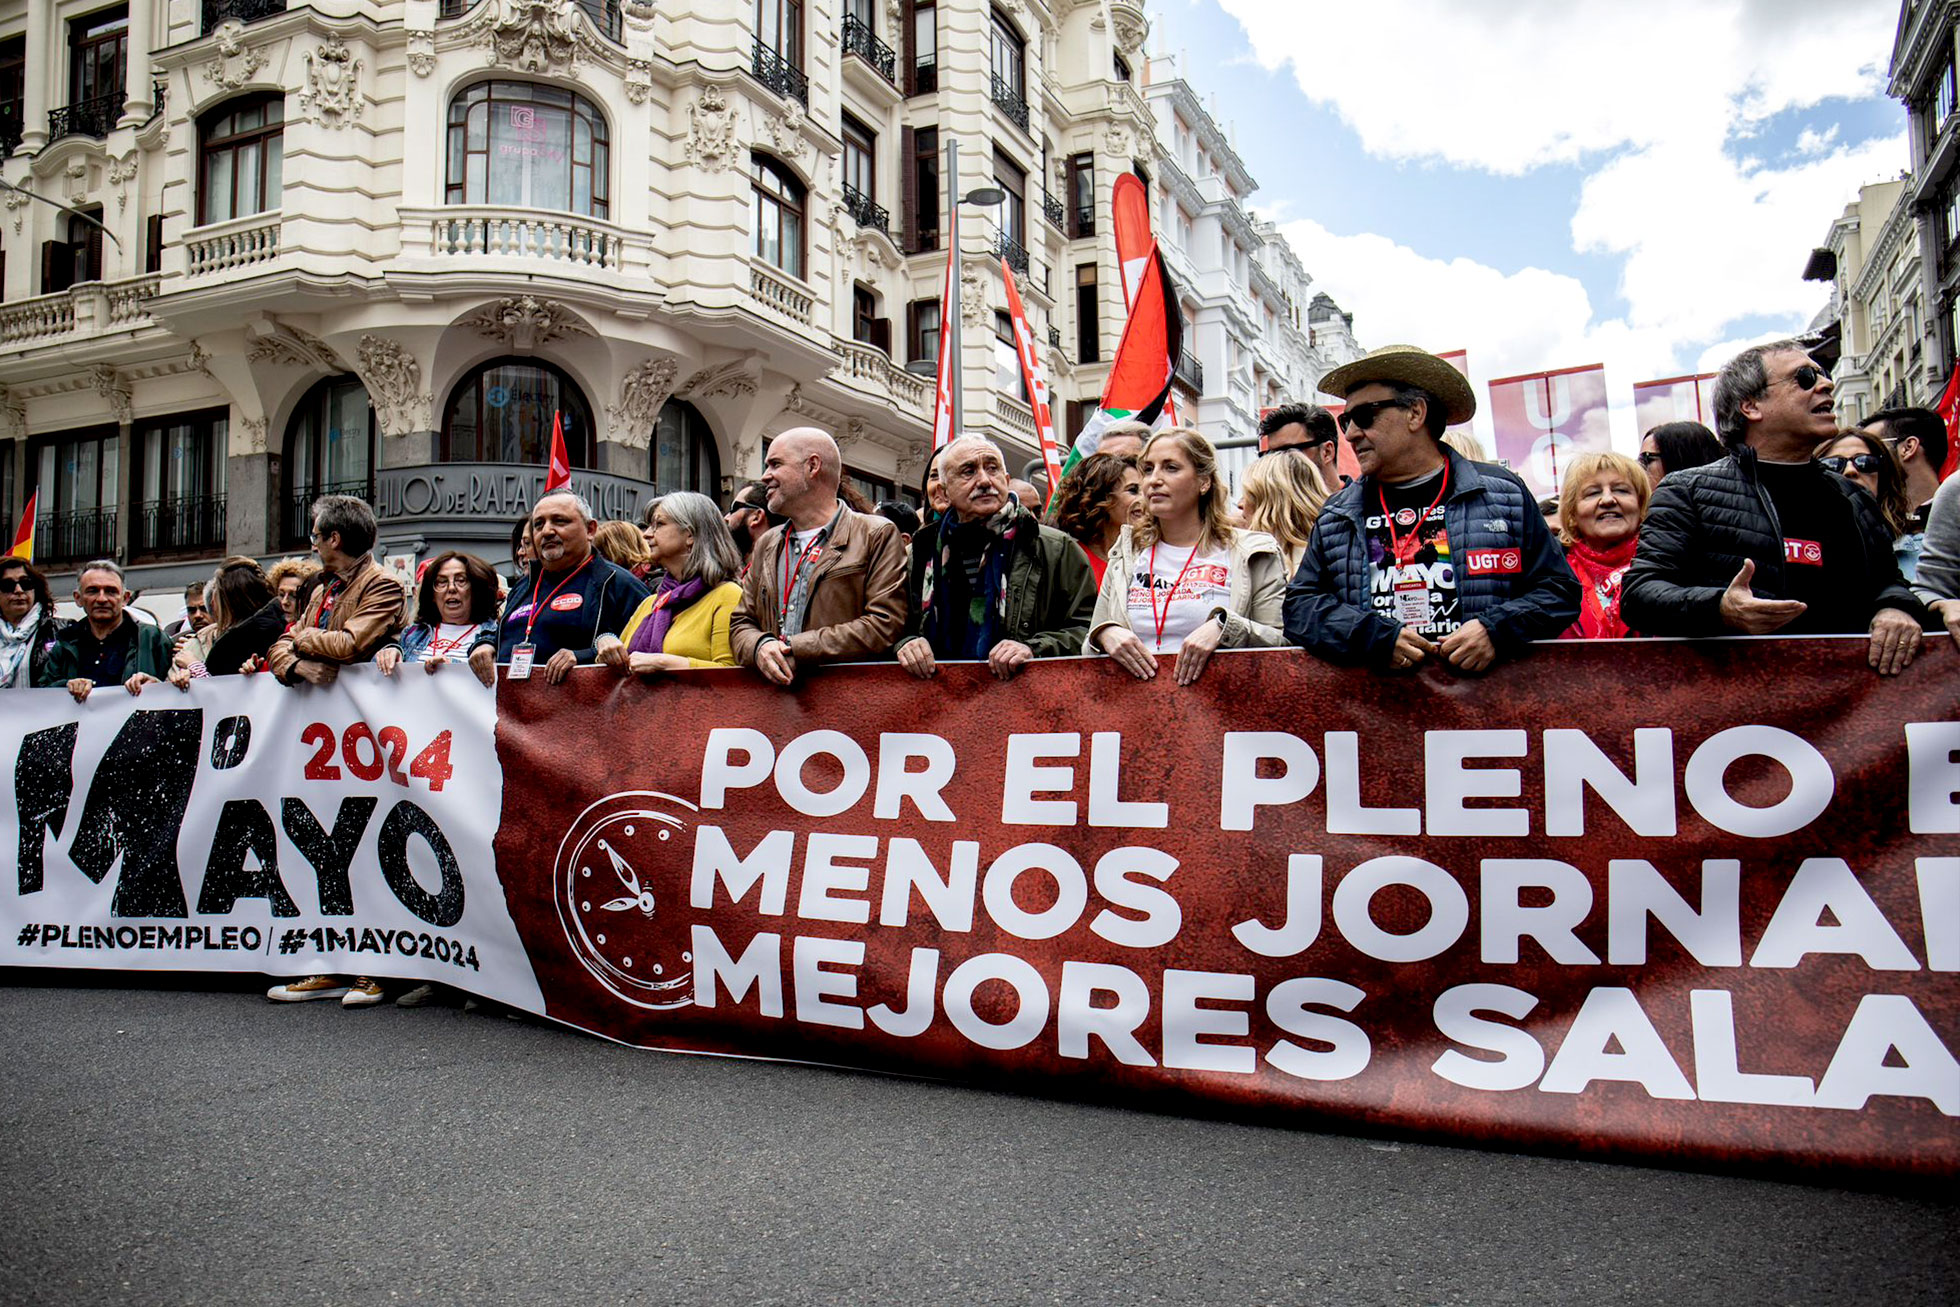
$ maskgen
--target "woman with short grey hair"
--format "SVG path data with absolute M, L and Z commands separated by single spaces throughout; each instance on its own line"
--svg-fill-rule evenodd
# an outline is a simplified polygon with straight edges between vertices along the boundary
M 637 609 L 618 638 L 602 637 L 597 648 L 598 661 L 620 672 L 647 675 L 690 669 L 737 666 L 729 640 L 729 620 L 742 595 L 736 579 L 742 567 L 741 556 L 717 504 L 696 492 L 673 492 L 657 500 L 650 508 L 646 536 L 656 566 L 665 573 L 650 598 Z

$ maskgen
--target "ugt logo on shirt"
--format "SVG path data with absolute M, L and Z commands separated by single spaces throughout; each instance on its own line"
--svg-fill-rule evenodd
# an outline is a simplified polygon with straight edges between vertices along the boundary
M 1467 551 L 1464 557 L 1464 569 L 1467 575 L 1511 575 L 1520 574 L 1522 570 L 1522 551 L 1515 549 L 1485 549 Z
M 1820 542 L 1795 538 L 1786 538 L 1784 542 L 1787 563 L 1811 566 L 1821 566 L 1823 561 Z

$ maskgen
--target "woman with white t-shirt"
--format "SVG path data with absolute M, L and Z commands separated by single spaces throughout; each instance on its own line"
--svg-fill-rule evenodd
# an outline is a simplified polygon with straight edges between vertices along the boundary
M 499 603 L 497 576 L 482 560 L 454 550 L 439 555 L 423 568 L 416 596 L 415 621 L 402 631 L 397 641 L 379 650 L 375 662 L 384 674 L 392 675 L 402 663 L 421 663 L 430 674 L 449 662 L 467 662 L 471 643 L 485 623 L 496 623 Z
M 1157 675 L 1156 654 L 1176 653 L 1176 683 L 1185 686 L 1197 680 L 1211 654 L 1219 648 L 1276 647 L 1285 643 L 1281 625 L 1286 576 L 1280 550 L 1270 535 L 1233 527 L 1211 442 L 1192 428 L 1173 428 L 1153 435 L 1138 456 L 1146 515 L 1140 525 L 1125 527 L 1110 553 L 1084 652 L 1104 652 L 1141 680 Z

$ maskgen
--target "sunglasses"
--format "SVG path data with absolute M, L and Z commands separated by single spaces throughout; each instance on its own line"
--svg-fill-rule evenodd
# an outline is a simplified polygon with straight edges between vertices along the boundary
M 1882 466 L 1882 459 L 1874 454 L 1867 453 L 1854 456 L 1825 456 L 1818 461 L 1829 471 L 1843 475 L 1848 465 L 1857 471 L 1869 475 L 1876 475 Z
M 1823 370 L 1807 363 L 1795 370 L 1791 375 L 1791 379 L 1801 391 L 1812 391 L 1820 382 L 1830 380 L 1829 374 Z
M 10 594 L 25 590 L 33 589 L 24 578 L 16 577 L 9 577 L 0 579 L 0 594 Z
M 1392 399 L 1364 403 L 1345 410 L 1338 419 L 1341 430 L 1345 433 L 1355 428 L 1368 432 L 1380 414 L 1392 408 L 1408 408 L 1408 404 Z
M 1656 452 L 1643 452 L 1638 455 L 1637 461 L 1643 469 L 1648 468 L 1662 461 L 1662 455 Z

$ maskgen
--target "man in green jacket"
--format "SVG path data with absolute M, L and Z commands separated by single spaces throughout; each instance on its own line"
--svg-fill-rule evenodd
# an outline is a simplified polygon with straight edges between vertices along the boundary
M 107 559 L 86 563 L 79 572 L 74 598 L 85 617 L 62 630 L 35 683 L 42 687 L 65 686 L 77 702 L 85 702 L 96 685 L 122 684 L 134 695 L 144 684 L 167 677 L 172 654 L 159 628 L 132 620 L 125 611 L 129 597 L 119 565 Z
M 1094 609 L 1096 588 L 1086 554 L 1066 533 L 1044 525 L 1008 491 L 1010 480 L 999 448 L 984 438 L 964 436 L 947 445 L 938 462 L 950 509 L 936 524 L 920 529 L 911 542 L 910 609 L 905 632 L 894 649 L 901 666 L 921 680 L 935 675 L 938 658 L 985 660 L 996 677 L 1009 679 L 1034 658 L 1079 654 Z

